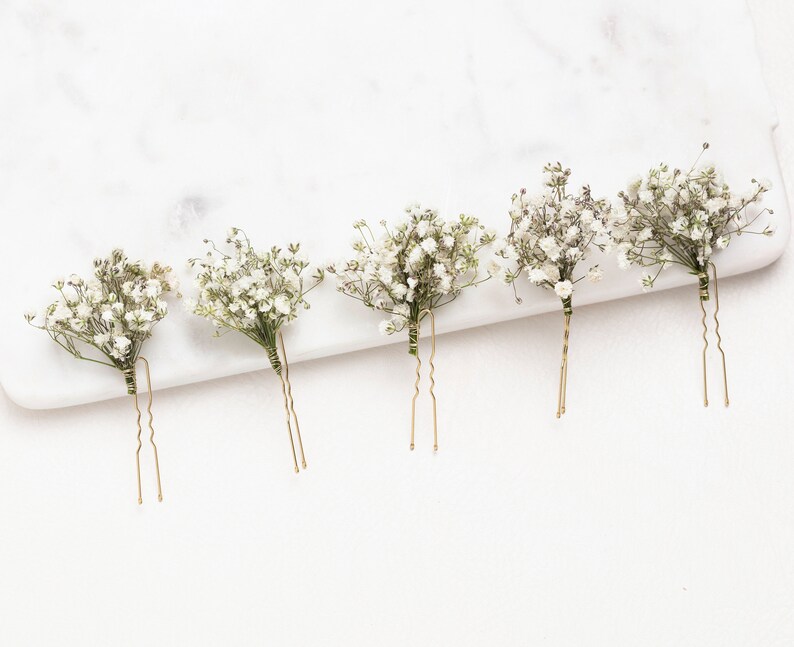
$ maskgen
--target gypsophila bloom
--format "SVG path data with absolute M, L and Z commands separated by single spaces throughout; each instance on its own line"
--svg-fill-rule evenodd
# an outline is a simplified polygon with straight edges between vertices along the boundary
M 131 373 L 144 341 L 151 336 L 153 327 L 167 315 L 168 307 L 164 297 L 178 287 L 169 267 L 156 263 L 149 268 L 139 261 L 131 262 L 121 249 L 114 249 L 108 258 L 94 260 L 94 277 L 86 281 L 74 273 L 67 279 L 57 279 L 52 286 L 60 293 L 59 299 L 46 308 L 40 324 L 35 313 L 26 313 L 25 318 L 32 325 L 46 331 L 52 339 L 76 358 L 88 360 L 120 369 L 124 372 L 130 394 L 135 392 L 134 377 Z M 99 352 L 93 357 L 85 356 L 87 346 Z
M 480 283 L 478 252 L 482 247 L 491 243 L 495 237 L 492 232 L 486 232 L 475 217 L 461 215 L 458 220 L 444 221 L 434 209 L 423 208 L 418 204 L 411 204 L 406 209 L 407 219 L 390 228 L 381 220 L 384 233 L 378 238 L 363 219 L 353 224 L 360 237 L 354 243 L 355 257 L 329 266 L 328 271 L 336 275 L 338 290 L 363 302 L 366 306 L 383 312 L 390 316 L 378 326 L 382 334 L 388 335 L 409 327 L 409 352 L 416 354 L 416 330 L 423 311 L 440 307 L 454 300 L 464 288 Z
M 569 193 L 567 187 L 571 169 L 564 169 L 559 162 L 544 166 L 545 190 L 539 195 L 529 196 L 524 188 L 512 197 L 510 233 L 504 241 L 499 241 L 496 247 L 497 256 L 509 262 L 506 266 L 499 262 L 490 268 L 491 274 L 506 284 L 514 284 L 523 270 L 531 283 L 555 291 L 562 301 L 565 312 L 570 315 L 574 285 L 585 276 L 575 276 L 577 265 L 587 258 L 591 246 L 602 248 L 607 243 L 611 224 L 611 204 L 605 199 L 593 199 L 589 186 L 583 186 L 577 196 Z M 586 276 L 593 282 L 600 280 L 602 273 L 598 265 L 590 268 Z
M 266 251 L 255 251 L 244 231 L 232 227 L 225 242 L 231 246 L 229 254 L 219 249 L 210 241 L 204 241 L 211 246 L 204 258 L 189 259 L 190 266 L 200 268 L 195 282 L 200 291 L 197 301 L 189 303 L 189 309 L 195 314 L 211 321 L 216 327 L 216 335 L 223 329 L 239 331 L 266 349 L 272 366 L 277 373 L 281 374 L 281 364 L 276 347 L 277 332 L 297 317 L 299 308 L 306 309 L 310 307 L 305 298 L 306 294 L 323 280 L 323 269 L 312 269 L 297 243 L 288 245 L 285 250 L 275 246 Z
M 636 265 L 656 269 L 643 274 L 640 282 L 644 290 L 652 288 L 661 271 L 675 263 L 682 265 L 699 278 L 702 298 L 708 299 L 708 268 L 714 251 L 726 248 L 734 235 L 749 233 L 771 236 L 775 228 L 768 226 L 760 232 L 749 229 L 764 212 L 773 213 L 770 209 L 755 209 L 771 186 L 769 181 L 752 179 L 753 188 L 746 194 L 733 193 L 714 166 L 709 165 L 684 171 L 661 164 L 644 175 L 631 181 L 626 191 L 619 193 L 621 204 L 615 208 L 616 216 L 611 237 L 617 249 L 618 265 L 623 269 Z

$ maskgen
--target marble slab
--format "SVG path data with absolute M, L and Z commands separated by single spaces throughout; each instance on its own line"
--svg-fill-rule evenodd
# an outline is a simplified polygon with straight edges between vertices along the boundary
M 409 1 L 396 3 L 350 2 L 135 2 L 32 3 L 19 0 L 1 3 L 0 204 L 5 259 L 12 279 L 1 300 L 0 382 L 13 401 L 30 408 L 61 407 L 124 395 L 122 376 L 111 370 L 76 361 L 23 322 L 22 311 L 49 303 L 55 276 L 90 272 L 91 259 L 120 244 L 135 258 L 158 259 L 177 267 L 189 295 L 194 289 L 184 260 L 202 251 L 205 236 L 221 240 L 230 224 L 240 226 L 262 247 L 299 239 L 316 262 L 335 260 L 348 252 L 354 219 L 400 218 L 404 204 L 417 199 L 453 218 L 461 211 L 479 216 L 487 225 L 506 231 L 511 193 L 521 188 L 538 189 L 542 164 L 554 159 L 572 167 L 574 183 L 590 183 L 596 195 L 614 195 L 631 176 L 662 160 L 687 166 L 709 140 L 709 158 L 721 165 L 730 184 L 744 188 L 754 176 L 770 178 L 776 188 L 768 194 L 778 228 L 776 238 L 744 237 L 719 256 L 722 277 L 763 267 L 782 254 L 791 226 L 772 139 L 776 116 L 762 77 L 746 4 L 736 0 L 652 3 L 615 0 L 570 3 Z M 176 307 L 146 347 L 158 389 L 259 369 L 267 365 L 265 354 L 245 339 L 211 337 L 211 326 Z M 331 282 L 311 294 L 313 305 L 286 334 L 292 363 L 406 339 L 378 335 L 378 316 L 336 293 Z M 445 332 L 555 310 L 557 297 L 528 284 L 520 288 L 524 304 L 516 306 L 510 290 L 489 281 L 438 313 L 438 331 Z M 618 271 L 613 259 L 604 259 L 605 280 L 576 292 L 576 306 L 639 294 L 638 273 Z M 692 283 L 690 275 L 674 269 L 666 272 L 657 290 Z

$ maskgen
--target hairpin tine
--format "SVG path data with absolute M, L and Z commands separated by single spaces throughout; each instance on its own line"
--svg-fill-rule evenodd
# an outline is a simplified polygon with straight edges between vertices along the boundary
M 299 469 L 292 430 L 288 396 L 287 395 L 286 384 L 283 375 L 283 365 L 279 356 L 277 347 L 274 345 L 267 349 L 268 355 L 272 365 L 280 381 L 284 404 L 285 417 L 289 436 L 291 449 L 294 463 L 294 472 L 299 473 Z
M 410 449 L 413 450 L 415 446 L 414 442 L 415 438 L 415 406 L 417 398 L 419 394 L 419 387 L 421 371 L 421 361 L 419 356 L 418 341 L 420 330 L 419 320 L 426 314 L 430 316 L 431 336 L 431 353 L 428 361 L 430 368 L 429 378 L 430 382 L 429 393 L 432 399 L 433 415 L 434 451 L 438 451 L 437 412 L 437 401 L 434 392 L 435 382 L 434 378 L 435 336 L 435 321 L 434 314 L 431 309 L 425 309 L 420 311 L 415 325 L 417 341 L 416 358 L 417 358 L 415 390 L 412 400 L 411 429 L 411 436 Z
M 142 432 L 141 419 L 141 411 L 138 404 L 137 389 L 135 383 L 135 373 L 134 368 L 124 370 L 124 376 L 128 386 L 128 392 L 132 395 L 137 417 L 136 421 L 137 427 L 136 469 L 137 479 L 138 503 L 140 505 L 143 503 L 142 492 L 140 462 L 140 451 L 142 446 L 141 437 Z
M 141 422 L 142 413 L 139 406 L 136 374 L 135 367 L 123 370 L 123 374 L 128 387 L 128 391 L 132 396 L 137 415 L 136 419 L 137 431 L 136 466 L 138 493 L 138 503 L 143 504 L 142 493 L 140 459 L 142 427 Z M 149 439 L 153 449 L 157 483 L 158 501 L 163 501 L 158 451 L 154 439 L 152 404 L 153 398 L 149 364 L 145 358 L 141 356 L 134 361 L 142 361 L 145 368 L 148 394 L 147 411 L 149 417 L 148 422 L 150 433 Z
M 558 393 L 558 407 L 556 415 L 558 419 L 565 413 L 565 409 L 567 388 L 568 354 L 569 343 L 570 323 L 571 314 L 564 310 L 564 330 L 562 352 L 562 357 L 560 367 L 560 377 Z
M 702 351 L 702 365 L 703 387 L 704 406 L 708 407 L 707 363 L 707 351 L 709 344 L 707 336 L 708 330 L 706 321 L 707 315 L 704 303 L 708 298 L 708 291 L 705 287 L 705 297 L 702 279 L 701 284 L 699 302 L 702 313 L 701 321 L 703 329 L 702 336 L 704 344 Z
M 157 446 L 154 441 L 154 437 L 155 431 L 153 425 L 153 415 L 152 411 L 153 393 L 150 372 L 150 367 L 147 359 L 143 356 L 139 356 L 136 361 L 143 361 L 146 373 L 147 389 L 148 394 L 147 411 L 149 417 L 148 424 L 150 432 L 149 439 L 153 449 L 155 464 L 157 482 L 158 498 L 160 502 L 163 500 L 161 484 L 161 480 L 159 464 L 159 459 Z
M 727 408 L 729 405 L 729 398 L 726 363 L 726 356 L 721 344 L 722 340 L 719 329 L 720 325 L 718 316 L 720 305 L 719 305 L 718 282 L 716 266 L 712 261 L 711 265 L 714 278 L 715 308 L 714 312 L 715 328 L 715 332 L 717 339 L 717 348 L 721 355 L 723 374 L 724 398 L 724 403 Z
M 294 408 L 294 400 L 292 394 L 291 383 L 289 377 L 289 367 L 282 334 L 280 330 L 278 333 L 278 340 L 280 345 L 283 361 L 284 375 L 284 379 L 286 383 L 287 395 L 289 403 L 289 408 L 294 421 L 300 450 L 302 466 L 306 470 L 307 464 L 303 447 L 298 418 Z

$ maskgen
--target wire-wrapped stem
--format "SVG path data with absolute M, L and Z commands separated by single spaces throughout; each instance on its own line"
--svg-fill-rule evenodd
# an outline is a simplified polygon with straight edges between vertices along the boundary
M 699 296 L 701 301 L 708 301 L 710 297 L 709 294 L 709 276 L 707 271 L 702 271 L 697 273 L 697 277 L 699 282 Z
M 134 367 L 130 367 L 121 371 L 124 378 L 127 389 L 128 395 L 134 395 L 137 391 L 137 384 L 136 373 Z

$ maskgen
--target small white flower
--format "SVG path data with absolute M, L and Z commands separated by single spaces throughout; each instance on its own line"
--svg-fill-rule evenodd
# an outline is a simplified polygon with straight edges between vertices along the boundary
M 588 281 L 592 283 L 596 283 L 602 280 L 603 276 L 603 270 L 599 266 L 595 266 L 588 271 L 587 277 Z
M 542 269 L 538 268 L 533 268 L 528 273 L 528 277 L 531 282 L 537 285 L 549 281 L 549 277 Z
M 123 335 L 113 337 L 113 345 L 119 352 L 124 353 L 128 349 L 132 342 L 129 338 Z
M 554 291 L 560 298 L 565 299 L 570 297 L 573 291 L 573 286 L 571 281 L 567 280 L 563 281 L 558 281 L 554 286 Z
M 291 311 L 290 301 L 284 295 L 280 295 L 275 298 L 273 304 L 276 310 L 280 313 L 284 315 L 289 315 Z
M 411 251 L 408 256 L 408 262 L 413 266 L 417 265 L 422 259 L 424 255 L 424 250 L 420 245 L 416 245 Z
M 49 316 L 48 318 L 57 323 L 63 321 L 70 319 L 73 315 L 72 310 L 63 303 L 59 303 Z
M 396 330 L 394 323 L 390 320 L 382 320 L 379 324 L 379 330 L 382 335 L 388 335 L 393 334 Z
M 431 254 L 435 252 L 437 248 L 437 243 L 435 239 L 431 238 L 425 238 L 421 244 L 422 249 L 428 254 Z
M 159 296 L 162 292 L 162 286 L 159 280 L 155 279 L 151 279 L 146 281 L 144 291 L 145 295 L 149 298 L 155 298 Z

